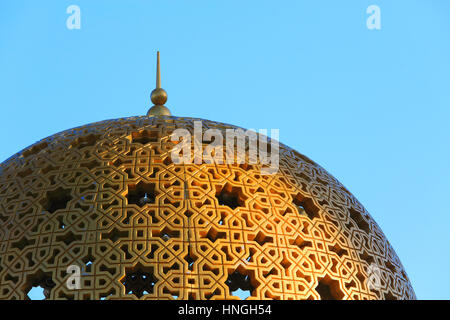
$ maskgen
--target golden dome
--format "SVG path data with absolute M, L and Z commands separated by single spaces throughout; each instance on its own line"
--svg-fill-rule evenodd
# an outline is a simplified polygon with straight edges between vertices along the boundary
M 65 131 L 42 140 L 10 158 L 0 165 L 0 299 L 24 299 L 32 286 L 43 286 L 49 299 L 239 299 L 232 293 L 238 288 L 251 291 L 250 299 L 415 299 L 415 294 L 399 259 L 377 224 L 349 191 L 317 164 L 289 147 L 280 144 L 279 172 L 273 175 L 261 175 L 260 165 L 230 164 L 176 164 L 171 162 L 170 151 L 174 145 L 169 136 L 177 127 L 193 131 L 193 118 L 159 116 L 125 118 L 100 122 Z M 82 266 L 81 289 L 71 290 L 66 285 L 68 265 Z M 203 129 L 214 128 L 222 131 L 237 127 L 202 119 Z

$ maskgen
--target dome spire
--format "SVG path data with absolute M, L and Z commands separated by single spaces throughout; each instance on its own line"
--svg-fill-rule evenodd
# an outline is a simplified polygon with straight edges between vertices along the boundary
M 161 52 L 157 51 L 157 64 L 156 81 L 156 89 L 161 88 L 161 83 L 160 66 L 160 53 Z
M 147 113 L 147 116 L 151 117 L 152 116 L 170 116 L 171 114 L 168 108 L 164 105 L 167 100 L 167 94 L 165 90 L 161 88 L 160 62 L 160 54 L 157 50 L 157 59 L 156 82 L 156 87 L 151 93 L 151 100 L 154 104 Z

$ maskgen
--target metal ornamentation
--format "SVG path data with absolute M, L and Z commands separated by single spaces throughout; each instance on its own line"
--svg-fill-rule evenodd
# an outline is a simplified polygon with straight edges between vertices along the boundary
M 0 299 L 27 299 L 31 287 L 42 286 L 48 299 L 240 299 L 235 290 L 247 292 L 250 299 L 415 299 L 415 294 L 400 261 L 380 228 L 353 195 L 321 167 L 306 157 L 280 143 L 279 172 L 273 175 L 261 175 L 259 164 L 176 164 L 171 161 L 170 152 L 175 144 L 169 138 L 174 129 L 183 128 L 193 132 L 195 119 L 166 116 L 145 116 L 104 121 L 65 131 L 42 140 L 10 158 L 0 165 Z M 66 271 L 70 265 L 81 266 L 79 289 L 66 284 L 71 274 Z M 222 130 L 236 127 L 203 119 L 203 130 L 211 128 Z

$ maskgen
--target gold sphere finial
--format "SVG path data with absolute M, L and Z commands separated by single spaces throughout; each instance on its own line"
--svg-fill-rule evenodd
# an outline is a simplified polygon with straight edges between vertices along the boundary
M 167 94 L 165 90 L 161 88 L 155 88 L 151 93 L 151 101 L 156 105 L 164 105 L 167 100 Z
M 165 90 L 161 88 L 160 62 L 160 54 L 158 50 L 157 55 L 157 62 L 156 83 L 156 87 L 151 93 L 151 100 L 154 104 L 147 113 L 147 116 L 159 116 L 163 115 L 170 116 L 171 114 L 168 108 L 164 105 L 167 100 L 167 94 Z

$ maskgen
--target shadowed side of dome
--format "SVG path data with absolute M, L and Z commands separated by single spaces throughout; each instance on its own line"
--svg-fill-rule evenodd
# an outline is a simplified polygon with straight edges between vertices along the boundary
M 0 165 L 0 299 L 25 299 L 32 286 L 45 285 L 47 296 L 52 299 L 236 299 L 235 290 L 248 291 L 250 299 L 414 299 L 415 295 L 402 265 L 383 233 L 361 204 L 334 178 L 310 159 L 284 145 L 280 145 L 280 164 L 278 174 L 261 175 L 261 164 L 174 164 L 169 155 L 176 143 L 169 136 L 178 127 L 193 132 L 195 119 L 162 116 L 125 118 L 100 122 L 65 131 L 45 139 L 15 155 Z M 79 265 L 83 271 L 82 290 L 70 290 L 65 286 L 68 276 L 66 270 L 69 265 Z M 203 119 L 203 130 L 213 128 L 222 131 L 236 127 Z

